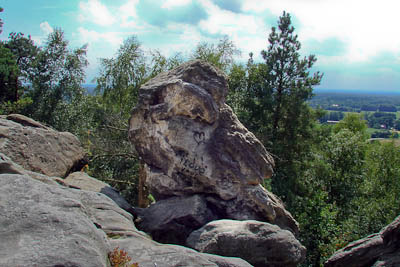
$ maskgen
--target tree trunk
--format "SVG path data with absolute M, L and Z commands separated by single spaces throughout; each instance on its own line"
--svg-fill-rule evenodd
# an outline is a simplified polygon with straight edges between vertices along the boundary
M 149 192 L 147 187 L 146 186 L 146 177 L 145 164 L 142 160 L 140 163 L 139 172 L 139 177 L 138 196 L 138 206 L 141 208 L 145 208 L 149 206 L 150 202 L 148 198 Z

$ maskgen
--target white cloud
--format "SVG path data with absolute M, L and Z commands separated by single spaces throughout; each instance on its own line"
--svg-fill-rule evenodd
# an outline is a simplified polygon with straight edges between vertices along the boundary
M 203 0 L 202 2 L 206 9 L 209 15 L 208 19 L 200 22 L 199 25 L 200 29 L 211 34 L 227 35 L 241 51 L 244 58 L 247 59 L 249 53 L 253 52 L 256 58 L 257 58 L 261 50 L 266 48 L 267 44 L 267 34 L 269 30 L 266 25 L 261 16 L 257 16 L 250 14 L 241 14 L 222 9 L 208 0 Z
M 92 22 L 101 26 L 108 26 L 113 24 L 117 21 L 116 20 L 105 5 L 104 5 L 98 0 L 89 0 L 86 2 L 80 2 L 79 6 L 81 11 L 81 13 L 79 17 L 81 21 L 88 21 Z
M 120 15 L 121 21 L 122 19 L 121 26 L 124 27 L 138 28 L 139 26 L 137 22 L 137 18 L 138 18 L 136 10 L 136 6 L 139 2 L 139 0 L 128 0 L 126 3 L 119 8 Z
M 31 36 L 32 39 L 36 45 L 41 46 L 46 40 L 49 34 L 53 32 L 54 30 L 47 21 L 43 21 L 45 22 L 40 23 L 39 28 L 40 26 L 41 34 L 42 35 L 35 35 Z
M 383 2 L 377 1 L 351 0 L 326 0 L 322 1 L 316 0 L 273 0 L 269 1 L 249 0 L 243 4 L 243 10 L 257 13 L 261 13 L 268 10 L 277 16 L 281 15 L 284 10 L 295 16 L 300 22 L 300 26 L 299 37 L 301 41 L 309 39 L 316 39 L 320 41 L 326 39 L 334 37 L 340 39 L 348 44 L 348 49 L 347 54 L 342 58 L 354 62 L 360 62 L 365 61 L 383 51 L 389 51 L 393 52 L 400 51 L 400 36 L 395 29 L 398 22 L 398 11 L 400 7 L 400 3 L 396 0 L 387 0 Z
M 165 0 L 161 6 L 162 8 L 166 8 L 168 9 L 179 6 L 187 5 L 191 3 L 193 1 L 191 0 Z
M 100 33 L 96 31 L 90 30 L 87 29 L 83 27 L 79 27 L 78 30 L 79 36 L 83 43 L 86 43 L 91 44 L 97 42 L 107 42 L 111 44 L 112 46 L 117 47 L 121 45 L 123 41 L 123 37 L 120 33 L 116 32 L 106 32 Z
M 40 28 L 43 34 L 47 36 L 48 35 L 54 31 L 53 29 L 47 21 L 44 22 L 43 21 L 40 25 Z

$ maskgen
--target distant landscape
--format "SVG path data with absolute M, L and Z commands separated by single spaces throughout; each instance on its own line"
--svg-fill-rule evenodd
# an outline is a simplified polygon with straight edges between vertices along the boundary
M 367 122 L 368 126 L 367 132 L 371 135 L 371 138 L 398 138 L 398 131 L 400 131 L 400 92 L 380 92 L 360 91 L 330 90 L 316 90 L 315 95 L 309 102 L 310 106 L 315 109 L 319 108 L 325 110 L 326 114 L 320 118 L 320 123 L 329 123 L 333 124 L 344 118 L 346 113 L 360 113 Z

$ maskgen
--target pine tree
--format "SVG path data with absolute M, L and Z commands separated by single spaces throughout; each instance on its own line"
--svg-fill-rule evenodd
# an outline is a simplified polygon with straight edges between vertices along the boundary
M 268 39 L 269 43 L 268 50 L 261 52 L 265 62 L 267 71 L 265 79 L 267 88 L 272 95 L 271 106 L 265 108 L 271 112 L 271 121 L 268 122 L 272 128 L 270 130 L 270 140 L 271 152 L 277 156 L 277 173 L 273 182 L 273 186 L 278 194 L 284 197 L 291 193 L 288 189 L 296 193 L 297 189 L 296 180 L 301 167 L 297 163 L 303 159 L 309 149 L 309 145 L 312 135 L 312 128 L 315 118 L 312 111 L 305 102 L 313 96 L 313 86 L 318 85 L 322 79 L 322 75 L 318 71 L 310 76 L 310 70 L 316 61 L 316 57 L 312 54 L 307 57 L 301 58 L 300 53 L 301 45 L 292 25 L 290 14 L 284 12 L 278 22 L 278 28 L 273 27 Z

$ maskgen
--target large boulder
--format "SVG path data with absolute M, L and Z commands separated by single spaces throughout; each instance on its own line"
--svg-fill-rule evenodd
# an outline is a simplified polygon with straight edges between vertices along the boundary
M 85 153 L 77 137 L 67 132 L 58 132 L 31 119 L 21 115 L 15 114 L 0 117 L 0 152 L 3 153 L 25 169 L 31 171 L 43 174 L 49 176 L 65 177 L 69 173 L 74 170 L 81 168 L 85 163 Z
M 285 267 L 296 266 L 305 259 L 306 249 L 294 236 L 290 231 L 284 230 L 275 225 L 251 220 L 245 221 L 223 220 L 211 222 L 199 229 L 191 233 L 187 241 L 187 245 L 201 252 L 210 253 L 225 256 L 233 256 L 242 258 L 255 266 L 280 266 Z
M 146 184 L 157 201 L 175 196 L 188 196 L 196 194 L 203 194 L 211 206 L 215 207 L 220 218 L 228 218 L 240 220 L 255 219 L 276 224 L 297 234 L 298 224 L 284 207 L 281 201 L 262 187 L 261 182 L 272 175 L 274 162 L 259 140 L 241 124 L 229 106 L 225 104 L 225 98 L 228 90 L 226 76 L 212 66 L 201 61 L 190 61 L 170 71 L 159 75 L 142 86 L 139 93 L 139 102 L 133 111 L 130 120 L 129 136 L 139 154 L 145 162 Z
M 100 193 L 70 188 L 59 185 L 49 185 L 34 179 L 27 175 L 16 174 L 14 168 L 9 168 L 0 175 L 0 223 L 1 227 L 0 236 L 0 266 L 64 266 L 89 267 L 110 266 L 107 254 L 117 247 L 127 252 L 130 257 L 142 267 L 167 266 L 200 266 L 249 267 L 249 263 L 237 258 L 230 258 L 200 253 L 188 248 L 172 245 L 162 245 L 151 240 L 143 233 L 138 231 L 134 226 L 131 215 L 120 208 L 108 197 Z
M 351 243 L 337 252 L 326 261 L 324 265 L 326 267 L 339 267 L 343 266 L 354 267 L 361 267 L 378 266 L 393 267 L 400 266 L 400 215 L 390 224 L 377 233 Z
M 190 233 L 211 221 L 217 219 L 217 217 L 207 206 L 206 200 L 200 194 L 187 197 L 174 197 L 158 201 L 146 209 L 136 209 L 136 213 L 139 218 L 137 225 L 138 228 L 150 234 L 154 240 L 163 243 L 172 243 L 174 244 L 185 245 L 186 240 Z

